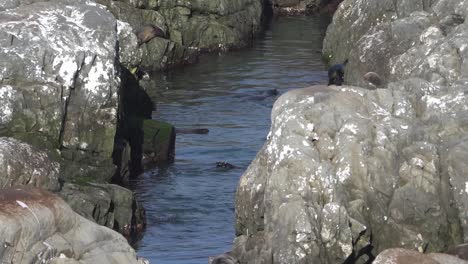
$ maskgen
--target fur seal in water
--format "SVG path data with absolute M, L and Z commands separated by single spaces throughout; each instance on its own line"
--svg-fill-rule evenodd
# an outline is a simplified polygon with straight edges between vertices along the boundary
M 184 129 L 176 128 L 175 130 L 176 134 L 207 134 L 209 133 L 209 129 L 204 128 L 188 129 Z
M 235 166 L 227 162 L 223 161 L 219 161 L 217 162 L 216 163 L 216 167 L 219 168 L 232 169 L 236 168 Z
M 343 63 L 339 64 L 336 64 L 329 68 L 328 72 L 328 76 L 329 80 L 328 85 L 335 85 L 340 86 L 344 83 L 344 79 L 345 67 L 348 62 L 348 59 L 346 59 Z
M 377 73 L 373 72 L 367 72 L 363 77 L 363 79 L 369 83 L 376 88 L 381 87 L 383 83 L 382 79 L 381 78 Z
M 160 28 L 154 25 L 150 24 L 144 26 L 138 31 L 137 35 L 138 41 L 138 45 L 140 46 L 145 43 L 149 42 L 151 40 L 156 37 L 167 38 L 165 32 Z

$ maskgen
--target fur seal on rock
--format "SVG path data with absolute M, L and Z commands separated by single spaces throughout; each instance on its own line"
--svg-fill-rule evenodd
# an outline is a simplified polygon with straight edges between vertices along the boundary
M 373 72 L 367 72 L 363 77 L 363 79 L 369 83 L 376 88 L 378 88 L 382 86 L 383 82 L 381 78 L 377 73 Z
M 149 42 L 151 40 L 156 37 L 167 38 L 165 32 L 160 28 L 154 25 L 150 24 L 144 26 L 138 31 L 137 35 L 138 41 L 138 45 L 140 46 L 145 43 Z
M 345 67 L 348 62 L 348 59 L 347 59 L 341 64 L 336 64 L 329 68 L 328 72 L 328 76 L 329 80 L 328 85 L 334 85 L 341 86 L 344 82 Z
M 232 256 L 230 252 L 228 252 L 217 256 L 211 257 L 209 257 L 208 263 L 211 264 L 239 264 L 240 262 L 233 256 Z
M 460 244 L 449 248 L 445 253 L 451 255 L 457 256 L 459 258 L 464 260 L 468 260 L 468 244 Z

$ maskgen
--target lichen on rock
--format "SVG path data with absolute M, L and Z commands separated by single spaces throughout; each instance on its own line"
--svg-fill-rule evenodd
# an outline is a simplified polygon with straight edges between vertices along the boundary
M 271 129 L 267 140 L 255 159 L 241 178 L 236 197 L 236 225 L 237 237 L 233 248 L 234 256 L 244 263 L 349 263 L 370 261 L 380 252 L 388 248 L 401 247 L 420 251 L 437 252 L 446 250 L 448 246 L 465 242 L 467 237 L 466 208 L 466 177 L 465 172 L 466 118 L 468 103 L 466 96 L 466 42 L 468 32 L 465 20 L 468 1 L 344 0 L 335 14 L 324 41 L 324 53 L 334 54 L 333 63 L 349 59 L 345 76 L 347 85 L 340 87 L 315 86 L 286 93 L 279 98 L 273 107 Z M 374 90 L 360 88 L 367 84 L 363 78 L 364 74 L 373 71 L 383 78 L 382 87 Z

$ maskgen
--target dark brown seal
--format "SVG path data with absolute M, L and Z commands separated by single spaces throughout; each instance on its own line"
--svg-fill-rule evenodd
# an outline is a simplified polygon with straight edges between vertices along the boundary
M 377 73 L 373 72 L 367 72 L 363 77 L 364 81 L 365 80 L 377 88 L 381 87 L 383 83 L 383 82 L 381 78 Z
M 148 42 L 154 38 L 157 37 L 166 38 L 166 35 L 164 31 L 160 28 L 154 25 L 149 24 L 144 26 L 138 31 L 137 35 L 138 41 L 138 45 L 141 45 Z
M 445 253 L 451 255 L 457 256 L 459 258 L 464 260 L 468 260 L 468 244 L 460 244 L 449 248 Z

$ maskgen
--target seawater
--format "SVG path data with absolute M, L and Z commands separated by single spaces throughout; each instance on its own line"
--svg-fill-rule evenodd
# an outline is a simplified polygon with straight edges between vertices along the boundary
M 173 164 L 147 171 L 133 183 L 138 198 L 146 209 L 148 226 L 143 238 L 136 245 L 138 255 L 158 264 L 207 264 L 208 256 L 220 254 L 230 249 L 235 236 L 234 225 L 235 221 L 234 202 L 235 193 L 239 179 L 264 143 L 269 130 L 271 108 L 277 97 L 270 94 L 274 88 L 281 94 L 289 90 L 327 82 L 327 74 L 320 52 L 328 20 L 324 17 L 280 17 L 273 20 L 252 47 L 223 54 L 203 55 L 198 64 L 185 67 L 169 73 L 153 75 L 158 86 L 147 91 L 157 103 L 157 110 L 152 118 L 172 123 L 179 128 L 209 128 L 209 135 L 178 134 L 176 144 L 176 158 Z M 216 168 L 216 161 L 225 161 L 234 165 L 235 169 Z

